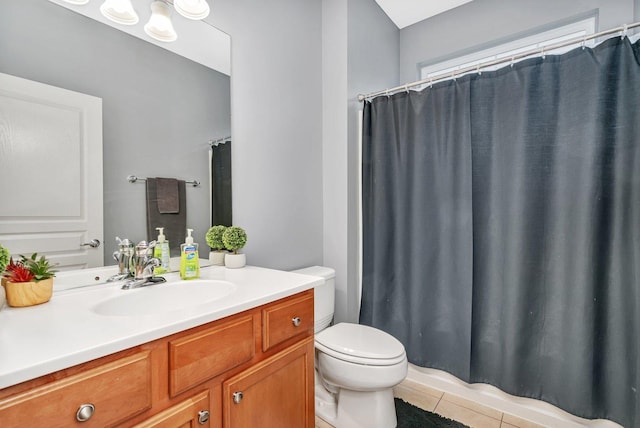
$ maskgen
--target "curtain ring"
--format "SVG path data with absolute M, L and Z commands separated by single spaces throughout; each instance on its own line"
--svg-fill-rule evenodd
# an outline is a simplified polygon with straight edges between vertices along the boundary
M 584 36 L 582 41 L 581 46 L 582 50 L 584 50 L 586 46 L 586 36 Z
M 514 63 L 514 57 L 512 57 L 510 63 L 510 67 L 512 67 L 513 69 Z
M 433 86 L 433 79 L 430 79 L 429 83 L 429 87 L 432 88 Z
M 621 33 L 621 39 L 623 39 L 627 36 L 628 26 L 629 25 L 625 24 Z
M 541 49 L 541 55 L 543 60 L 546 59 L 545 49 L 543 46 Z
M 476 68 L 477 74 L 480 75 L 481 75 L 480 64 L 478 64 Z
M 408 83 L 407 85 L 406 83 L 405 88 L 406 93 L 409 93 Z

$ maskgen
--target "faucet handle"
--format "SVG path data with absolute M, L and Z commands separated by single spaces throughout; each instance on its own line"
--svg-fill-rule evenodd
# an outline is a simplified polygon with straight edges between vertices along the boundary
M 161 265 L 161 261 L 157 258 L 155 257 L 151 257 L 144 265 L 142 276 L 145 280 L 146 279 L 152 278 L 154 275 L 154 269 L 159 266 Z
M 115 239 L 117 244 L 121 249 L 127 248 L 133 246 L 132 242 L 128 239 L 127 238 L 123 239 L 120 239 L 117 235 Z
M 156 244 L 156 240 L 148 242 L 143 240 L 138 243 L 135 247 L 135 252 L 138 257 L 145 257 L 152 256 L 153 254 L 153 250 Z

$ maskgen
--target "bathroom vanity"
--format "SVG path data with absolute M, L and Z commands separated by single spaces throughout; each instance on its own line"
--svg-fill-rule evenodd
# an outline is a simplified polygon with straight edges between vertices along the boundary
M 252 267 L 231 270 L 220 267 L 203 268 L 201 287 L 231 286 L 223 295 L 209 300 L 199 295 L 193 305 L 183 304 L 170 293 L 155 287 L 190 287 L 189 282 L 173 281 L 169 274 L 167 283 L 136 290 L 120 290 L 118 284 L 98 285 L 55 293 L 50 303 L 32 308 L 7 308 L 0 312 L 0 350 L 0 420 L 3 426 L 44 426 L 53 427 L 84 426 L 197 427 L 314 426 L 314 347 L 313 340 L 314 310 L 313 287 L 322 282 L 321 278 Z M 156 294 L 169 297 L 177 308 L 165 310 Z M 158 309 L 143 309 L 143 301 L 152 302 Z M 128 299 L 136 303 L 128 311 Z M 140 305 L 140 316 L 134 309 Z

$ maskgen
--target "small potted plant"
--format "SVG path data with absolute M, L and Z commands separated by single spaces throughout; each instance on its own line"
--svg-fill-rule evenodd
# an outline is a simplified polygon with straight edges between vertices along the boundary
M 224 243 L 222 239 L 223 234 L 227 228 L 226 226 L 222 225 L 218 225 L 210 227 L 206 234 L 205 239 L 210 248 L 212 249 L 209 255 L 209 259 L 212 265 L 223 266 L 226 252 Z
M 20 261 L 16 262 L 11 259 L 9 265 L 7 265 L 3 275 L 3 284 L 6 294 L 6 299 L 9 306 L 18 307 L 32 306 L 49 301 L 52 295 L 53 289 L 53 279 L 56 271 L 44 255 L 38 258 L 36 252 L 29 258 L 22 256 Z
M 4 272 L 7 266 L 10 262 L 10 251 L 1 245 L 0 246 L 0 276 Z M 0 287 L 0 309 L 3 307 L 6 300 L 4 287 Z
M 224 231 L 222 238 L 224 245 L 227 250 L 232 251 L 232 254 L 227 254 L 225 257 L 225 266 L 228 268 L 240 268 L 245 266 L 246 262 L 246 255 L 238 252 L 239 250 L 243 248 L 247 240 L 247 234 L 243 228 L 235 226 L 231 226 Z

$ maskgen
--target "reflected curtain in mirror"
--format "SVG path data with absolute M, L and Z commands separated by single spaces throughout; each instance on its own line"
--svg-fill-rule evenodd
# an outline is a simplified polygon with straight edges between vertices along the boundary
M 219 225 L 232 226 L 232 187 L 231 164 L 231 139 L 223 139 L 212 143 L 210 151 L 211 193 L 211 225 Z

